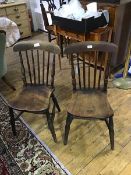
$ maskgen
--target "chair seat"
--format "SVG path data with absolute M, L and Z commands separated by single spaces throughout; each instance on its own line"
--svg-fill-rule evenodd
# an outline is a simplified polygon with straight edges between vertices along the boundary
M 36 86 L 32 85 L 34 86 L 28 86 L 24 88 L 23 89 L 14 99 L 9 100 L 9 105 L 14 109 L 22 111 L 34 112 L 37 111 L 35 112 L 46 110 L 49 106 L 50 97 L 53 91 L 54 90 L 47 88 L 49 87 L 41 86 Z
M 78 118 L 82 117 L 85 118 L 89 118 L 104 119 L 113 115 L 113 111 L 107 99 L 106 93 L 95 90 L 97 91 L 92 90 L 94 91 L 88 90 L 90 91 L 76 91 L 72 96 L 71 102 L 68 107 L 68 112 L 76 118 L 78 117 Z

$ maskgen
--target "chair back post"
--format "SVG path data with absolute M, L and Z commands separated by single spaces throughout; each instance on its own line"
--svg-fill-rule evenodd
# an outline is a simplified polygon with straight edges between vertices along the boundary
M 108 59 L 109 55 L 109 53 L 106 53 L 106 57 L 105 55 L 106 59 L 105 63 L 106 65 L 105 64 L 104 78 L 104 86 L 103 91 L 107 92 L 105 91 L 107 91 L 108 79 L 110 72 L 110 62 L 112 61 Z
M 40 41 L 38 41 L 38 44 L 35 40 L 33 41 L 23 41 L 16 44 L 13 48 L 13 49 L 15 52 L 19 52 L 21 67 L 22 78 L 24 86 L 31 85 L 42 85 L 54 87 L 55 66 L 55 63 L 56 55 L 60 54 L 60 47 L 52 43 Z
M 5 55 L 6 41 L 6 32 L 4 30 L 0 30 L 0 78 L 4 76 L 6 74 L 7 70 L 7 66 L 5 58 L 4 54 Z
M 44 23 L 45 29 L 47 30 L 48 34 L 48 41 L 50 42 L 55 39 L 56 39 L 56 37 L 52 37 L 52 35 L 55 35 L 54 28 L 54 27 L 51 23 L 50 25 L 49 17 L 51 20 L 53 13 L 54 9 L 56 9 L 56 7 L 53 0 L 41 0 L 40 2 L 41 12 L 42 10 L 42 15 Z M 48 9 L 47 9 L 45 5 L 49 6 L 48 7 Z M 43 3 L 46 2 L 46 4 Z
M 72 80 L 73 90 L 76 90 L 76 84 L 75 71 L 74 65 L 73 54 L 71 54 L 71 70 Z
M 42 0 L 40 4 L 41 9 L 44 22 L 45 27 L 46 29 L 48 25 L 49 26 L 48 18 L 46 12 L 46 11 L 42 2 Z
M 54 83 L 55 71 L 55 53 L 53 56 L 52 66 L 51 77 L 51 87 L 53 88 L 54 87 Z
M 60 7 L 65 4 L 66 4 L 66 1 L 64 0 L 59 0 L 60 4 Z
M 54 2 L 54 0 L 40 0 L 40 4 L 44 4 L 43 3 L 43 2 L 47 2 L 48 4 L 48 11 L 49 11 L 53 12 L 56 8 L 56 6 Z M 43 6 L 44 6 L 45 5 L 43 5 Z

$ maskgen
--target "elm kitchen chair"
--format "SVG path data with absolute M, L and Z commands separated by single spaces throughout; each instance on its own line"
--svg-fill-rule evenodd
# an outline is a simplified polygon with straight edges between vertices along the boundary
M 53 12 L 56 8 L 56 6 L 54 2 L 54 0 L 40 0 L 40 5 L 42 14 L 45 27 L 46 31 L 47 29 L 48 35 L 48 41 L 50 42 L 55 39 L 58 39 L 59 44 L 60 44 L 61 52 L 62 58 L 63 56 L 63 37 L 61 36 L 56 36 L 55 33 L 55 29 L 53 24 L 49 24 L 49 22 L 48 15 L 52 16 Z M 61 70 L 61 59 L 59 55 L 59 66 Z M 46 9 L 44 3 L 47 3 L 48 8 L 48 12 Z M 60 1 L 60 5 L 65 4 L 65 2 L 64 1 Z
M 71 124 L 73 119 L 94 120 L 98 120 L 105 121 L 106 124 L 109 130 L 110 139 L 111 147 L 112 151 L 114 148 L 114 138 L 113 115 L 113 111 L 107 99 L 107 88 L 109 72 L 109 63 L 111 59 L 114 55 L 117 50 L 117 46 L 115 44 L 103 41 L 89 41 L 85 42 L 81 42 L 70 45 L 66 48 L 64 52 L 69 55 L 70 55 L 71 59 L 71 71 L 73 90 L 72 98 L 67 109 L 67 116 L 65 128 L 64 141 L 65 146 L 67 144 L 70 127 Z M 82 59 L 78 59 L 81 58 L 82 56 Z M 88 59 L 88 64 L 87 62 Z
M 54 87 L 55 65 L 55 61 L 57 57 L 56 56 L 60 53 L 60 49 L 59 46 L 53 44 L 48 42 L 38 41 L 38 43 L 37 44 L 35 40 L 30 41 L 23 41 L 16 44 L 13 48 L 14 52 L 18 52 L 19 54 L 20 59 L 23 84 L 24 85 L 21 91 L 14 98 L 4 101 L 8 104 L 10 116 L 10 121 L 14 137 L 15 136 L 17 136 L 17 132 L 15 126 L 15 122 L 21 115 L 24 112 L 32 113 L 37 114 L 45 114 L 45 115 L 47 119 L 48 127 L 50 130 L 53 138 L 56 143 L 57 141 L 53 123 L 54 118 L 55 114 L 55 106 L 60 113 L 60 108 L 58 104 L 57 100 L 54 94 Z M 16 117 L 14 114 L 14 110 L 18 111 L 19 114 Z M 51 105 L 51 100 L 53 103 L 53 105 Z
M 15 88 L 7 79 L 5 75 L 6 75 L 7 71 L 7 65 L 5 56 L 6 42 L 6 32 L 4 30 L 0 30 L 0 77 L 3 81 L 4 82 L 13 90 L 15 90 Z
M 54 26 L 51 24 L 49 24 L 48 15 L 49 14 L 50 16 L 52 12 L 53 14 L 53 12 L 56 8 L 56 7 L 53 0 L 40 0 L 40 5 L 41 9 L 44 22 L 45 28 L 47 30 L 48 34 L 48 41 L 50 42 L 55 39 L 56 39 L 54 31 Z M 47 3 L 48 7 L 48 11 L 46 11 L 46 9 L 44 5 L 44 3 Z M 52 37 L 53 34 L 53 39 Z
M 55 39 L 56 39 L 55 34 L 54 28 L 53 24 L 49 24 L 48 15 L 49 14 L 51 16 L 53 12 L 56 8 L 56 6 L 54 2 L 54 0 L 40 0 L 40 5 L 41 9 L 44 22 L 45 28 L 47 30 L 48 34 L 48 41 L 50 42 Z M 60 1 L 60 5 L 61 7 L 64 3 L 65 4 L 64 0 L 62 1 Z M 47 3 L 48 9 L 48 11 L 47 11 L 45 6 L 44 3 Z M 54 36 L 52 39 L 52 35 Z

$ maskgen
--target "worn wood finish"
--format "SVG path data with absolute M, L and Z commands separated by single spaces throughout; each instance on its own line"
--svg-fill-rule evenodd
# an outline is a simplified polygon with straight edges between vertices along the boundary
M 114 112 L 115 142 L 115 147 L 114 151 L 110 151 L 110 146 L 109 142 L 108 131 L 105 123 L 100 121 L 78 120 L 74 120 L 71 125 L 69 140 L 69 144 L 64 147 L 63 142 L 64 128 L 66 120 L 67 105 L 69 104 L 71 98 L 72 92 L 72 87 L 70 73 L 70 66 L 68 61 L 65 56 L 61 61 L 63 66 L 61 72 L 59 69 L 59 63 L 57 58 L 56 61 L 55 89 L 55 94 L 58 99 L 61 109 L 60 113 L 55 112 L 54 124 L 55 130 L 57 137 L 57 145 L 53 140 L 49 131 L 46 117 L 41 115 L 37 115 L 30 113 L 25 113 L 21 116 L 29 126 L 37 135 L 40 139 L 46 143 L 51 150 L 71 173 L 71 174 L 76 175 L 98 175 L 102 174 L 107 175 L 130 175 L 131 169 L 131 160 L 130 162 L 131 154 L 131 132 L 131 113 L 130 109 L 131 101 L 131 90 L 126 90 L 118 89 L 112 86 L 112 82 L 109 78 L 107 96 L 112 108 Z M 12 52 L 12 47 L 6 49 L 6 55 L 8 66 L 7 78 L 15 85 L 17 91 L 13 91 L 0 80 L 0 90 L 2 94 L 6 97 L 11 99 L 15 97 L 19 91 L 21 91 L 22 84 L 19 63 L 18 54 Z M 37 40 L 43 37 L 43 33 L 37 33 L 32 37 Z M 48 40 L 47 34 L 44 35 L 44 40 Z
M 49 112 L 50 108 L 50 99 L 52 98 L 53 104 L 57 107 L 58 111 L 60 111 L 60 107 L 59 106 L 56 98 L 53 92 L 54 92 L 54 87 L 55 65 L 55 61 L 56 57 L 60 52 L 60 51 L 59 47 L 53 44 L 44 42 L 39 42 L 38 46 L 35 47 L 36 42 L 35 40 L 33 41 L 19 42 L 19 43 L 15 45 L 13 49 L 15 52 L 19 52 L 21 67 L 22 74 L 24 87 L 23 88 L 17 95 L 14 99 L 9 99 L 7 103 L 9 107 L 10 115 L 11 119 L 10 121 L 12 128 L 13 134 L 16 135 L 17 133 L 15 126 L 15 120 L 18 119 L 18 115 L 15 119 L 13 112 L 13 110 L 16 110 L 20 112 L 26 112 L 40 114 L 46 114 L 48 125 L 54 140 L 56 143 L 56 136 L 53 124 L 54 116 L 54 106 L 52 110 L 53 112 L 53 117 L 51 112 Z M 41 66 L 40 62 L 43 61 L 43 58 L 46 65 Z M 43 76 L 44 78 L 45 81 L 43 81 Z M 43 75 L 40 74 L 43 73 Z
M 70 130 L 70 126 L 73 119 L 85 119 L 92 120 L 97 119 L 105 121 L 109 130 L 111 149 L 114 149 L 114 142 L 113 111 L 107 99 L 107 97 L 105 93 L 107 89 L 107 87 L 109 72 L 108 70 L 109 64 L 108 60 L 107 53 L 110 53 L 114 54 L 117 50 L 117 46 L 115 44 L 107 42 L 103 42 L 101 41 L 97 42 L 93 41 L 95 42 L 85 42 L 73 44 L 69 46 L 65 49 L 65 53 L 69 55 L 69 54 L 73 55 L 71 56 L 72 77 L 72 81 L 74 93 L 73 93 L 71 101 L 69 104 L 67 111 L 67 117 L 65 129 L 64 144 L 67 144 L 69 131 Z M 90 55 L 92 51 L 93 53 L 93 60 L 94 64 L 91 64 L 90 59 Z M 85 63 L 85 58 L 88 54 L 89 51 L 89 63 Z M 83 57 L 82 59 L 81 68 L 78 63 L 78 61 L 79 57 Z M 77 54 L 77 63 L 75 63 L 76 59 L 74 55 L 72 54 Z M 90 66 L 92 66 L 93 71 L 90 74 Z M 101 78 L 101 72 L 103 68 L 103 78 Z M 81 77 L 80 75 L 80 68 L 82 72 L 82 73 Z M 102 55 L 102 53 L 100 52 L 102 52 L 106 53 L 106 54 Z M 102 65 L 104 61 L 104 68 Z M 99 63 L 98 60 L 98 56 L 99 58 Z M 74 68 L 76 65 L 76 69 Z M 92 79 L 93 76 L 93 81 Z

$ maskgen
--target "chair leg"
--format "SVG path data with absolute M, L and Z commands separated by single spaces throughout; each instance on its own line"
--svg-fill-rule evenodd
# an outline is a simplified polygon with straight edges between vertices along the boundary
M 107 117 L 105 120 L 105 122 L 109 130 L 109 121 Z
M 14 86 L 9 82 L 8 81 L 4 75 L 1 79 L 13 90 L 16 90 Z
M 52 119 L 54 123 L 55 113 L 55 104 L 53 105 L 52 114 Z
M 48 41 L 51 42 L 51 34 L 48 30 Z
M 113 117 L 110 117 L 109 120 L 109 133 L 110 137 L 111 149 L 114 150 L 114 130 Z
M 62 58 L 63 56 L 63 36 L 61 34 L 59 37 L 59 42 L 61 53 Z
M 58 54 L 59 66 L 61 71 L 62 66 L 61 65 L 61 56 L 62 55 Z
M 52 136 L 54 140 L 54 142 L 57 142 L 57 140 L 54 127 L 53 123 L 53 119 L 50 115 L 49 111 L 47 111 L 46 115 L 49 129 L 50 129 Z
M 55 105 L 59 113 L 61 110 L 59 106 L 58 102 L 54 94 L 53 93 L 52 98 L 53 102 Z
M 70 126 L 72 122 L 73 118 L 71 115 L 67 114 L 67 116 L 65 128 L 64 142 L 64 145 L 67 145 L 69 132 L 70 130 Z
M 13 135 L 16 136 L 16 132 L 15 123 L 14 113 L 12 108 L 9 108 L 10 120 L 11 125 L 12 129 Z
M 60 38 L 59 34 L 57 34 L 56 39 L 57 46 L 58 44 L 60 47 Z M 58 54 L 59 66 L 61 71 L 61 56 L 62 55 Z M 61 49 L 62 49 L 62 48 L 61 47 Z

